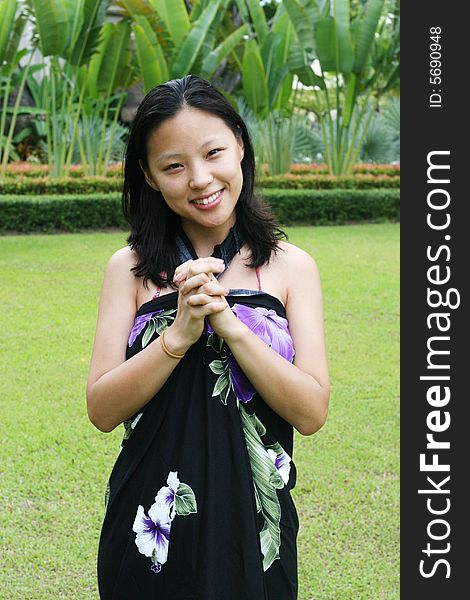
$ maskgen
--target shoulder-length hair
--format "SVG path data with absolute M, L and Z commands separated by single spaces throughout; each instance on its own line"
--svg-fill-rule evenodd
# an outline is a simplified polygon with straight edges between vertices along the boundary
M 144 285 L 149 279 L 159 286 L 172 285 L 174 272 L 180 261 L 176 243 L 176 237 L 180 228 L 180 218 L 167 205 L 161 193 L 148 185 L 142 169 L 147 167 L 147 142 L 150 134 L 167 119 L 173 117 L 182 109 L 188 107 L 199 109 L 220 117 L 238 138 L 241 134 L 244 146 L 244 155 L 241 165 L 243 176 L 243 184 L 236 207 L 236 220 L 242 236 L 250 251 L 249 267 L 258 267 L 268 262 L 272 253 L 279 251 L 279 240 L 286 236 L 276 223 L 270 210 L 254 192 L 255 158 L 248 131 L 244 122 L 224 96 L 207 81 L 194 75 L 188 75 L 182 78 L 171 80 L 152 89 L 141 101 L 131 127 L 125 155 L 122 208 L 131 230 L 127 242 L 136 253 L 138 261 L 133 269 L 135 276 L 144 278 Z

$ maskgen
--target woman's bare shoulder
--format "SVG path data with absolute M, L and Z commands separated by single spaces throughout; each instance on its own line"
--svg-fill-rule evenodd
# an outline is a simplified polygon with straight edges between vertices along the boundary
M 113 253 L 108 261 L 105 272 L 102 293 L 107 296 L 111 295 L 114 298 L 120 298 L 123 302 L 125 297 L 132 298 L 135 307 L 137 294 L 138 280 L 135 276 L 132 270 L 137 263 L 137 258 L 135 252 L 128 247 L 123 247 Z
M 112 254 L 108 262 L 108 268 L 120 270 L 129 270 L 136 265 L 137 261 L 137 257 L 135 252 L 128 245 L 119 249 Z
M 304 250 L 293 244 L 283 241 L 279 241 L 279 250 L 276 254 L 274 262 L 285 274 L 297 275 L 300 270 L 316 271 L 317 269 L 314 258 Z

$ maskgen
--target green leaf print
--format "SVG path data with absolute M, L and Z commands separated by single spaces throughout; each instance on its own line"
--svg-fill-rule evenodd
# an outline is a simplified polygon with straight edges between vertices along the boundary
M 148 323 L 145 331 L 142 338 L 142 348 L 145 348 L 146 346 L 151 340 L 155 332 L 155 323 L 153 319 L 150 319 Z
M 225 355 L 225 352 L 223 350 L 224 343 L 224 339 L 223 338 L 218 336 L 215 332 L 213 332 L 209 334 L 206 345 L 210 347 L 217 353 L 221 355 Z
M 175 317 L 176 309 L 170 309 L 156 314 L 150 319 L 147 325 L 146 329 L 142 338 L 142 348 L 145 348 L 146 346 L 151 340 L 155 332 L 160 335 L 168 328 Z
M 249 415 L 241 402 L 239 408 L 252 470 L 253 479 L 256 491 L 255 497 L 265 520 L 264 526 L 260 534 L 261 547 L 263 556 L 263 568 L 265 572 L 278 557 L 281 540 L 280 533 L 280 524 L 281 510 L 276 490 L 284 487 L 284 483 L 260 438 L 266 431 L 263 425 L 254 414 Z
M 208 337 L 207 346 L 212 348 L 220 357 L 220 359 L 213 360 L 209 365 L 211 371 L 219 376 L 214 387 L 212 397 L 219 396 L 223 404 L 226 405 L 231 389 L 231 384 L 229 372 L 229 365 L 226 351 L 224 348 L 224 339 L 220 337 L 213 331 Z
M 227 370 L 228 367 L 227 360 L 224 365 L 224 362 L 220 360 L 213 360 L 209 365 L 210 368 L 212 372 L 219 375 L 223 373 Z
M 228 397 L 230 390 L 230 379 L 228 373 L 224 372 L 218 378 L 214 387 L 212 395 L 214 397 L 220 395 L 221 400 L 226 406 Z
M 256 510 L 258 514 L 262 509 L 262 507 L 258 492 L 255 483 L 254 485 L 254 492 L 256 504 Z
M 176 492 L 175 497 L 175 504 L 176 514 L 183 516 L 186 516 L 192 513 L 197 513 L 197 507 L 195 495 L 191 487 L 184 483 L 180 483 Z

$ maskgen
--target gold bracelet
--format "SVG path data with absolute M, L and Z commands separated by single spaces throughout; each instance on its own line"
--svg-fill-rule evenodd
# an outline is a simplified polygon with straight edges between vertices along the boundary
M 161 337 L 160 335 L 160 340 L 163 351 L 169 356 L 176 359 L 181 359 L 185 356 L 184 354 L 180 355 L 171 352 L 167 347 L 164 341 L 164 336 L 165 332 L 162 332 Z

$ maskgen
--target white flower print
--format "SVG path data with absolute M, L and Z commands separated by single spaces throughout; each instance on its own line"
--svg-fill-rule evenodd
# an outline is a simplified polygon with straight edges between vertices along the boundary
M 158 573 L 161 569 L 161 565 L 167 561 L 171 524 L 167 507 L 163 504 L 155 502 L 148 511 L 148 516 L 145 514 L 143 506 L 139 505 L 133 526 L 133 531 L 137 534 L 135 541 L 140 553 L 148 557 L 152 557 L 152 570 Z

